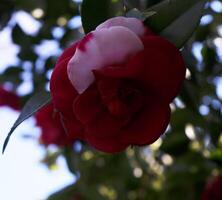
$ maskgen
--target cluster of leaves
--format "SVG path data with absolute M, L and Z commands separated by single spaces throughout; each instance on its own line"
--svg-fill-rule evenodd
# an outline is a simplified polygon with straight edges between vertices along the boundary
M 170 128 L 164 136 L 151 146 L 142 148 L 134 147 L 120 154 L 108 155 L 99 153 L 82 143 L 76 144 L 73 149 L 69 148 L 60 149 L 55 153 L 47 153 L 44 162 L 50 166 L 54 164 L 58 155 L 63 155 L 66 159 L 68 168 L 78 178 L 77 182 L 51 195 L 47 200 L 98 199 L 113 199 L 158 199 L 162 200 L 175 199 L 193 200 L 198 199 L 208 177 L 214 175 L 222 173 L 222 122 L 222 100 L 217 89 L 217 84 L 222 72 L 222 61 L 217 43 L 221 43 L 222 33 L 218 32 L 222 18 L 220 13 L 212 9 L 209 2 L 205 5 L 204 16 L 212 20 L 201 24 L 193 35 L 193 29 L 197 27 L 205 1 L 197 0 L 188 0 L 184 1 L 174 0 L 163 1 L 159 0 L 84 0 L 81 9 L 83 28 L 86 33 L 92 30 L 101 22 L 116 15 L 128 15 L 140 18 L 157 33 L 167 38 L 180 48 L 186 43 L 182 50 L 186 64 L 189 70 L 181 94 L 172 104 L 172 116 Z M 27 62 L 31 67 L 33 91 L 21 97 L 24 102 L 35 93 L 40 90 L 45 90 L 49 80 L 48 74 L 50 73 L 56 61 L 56 55 L 51 55 L 45 58 L 34 49 L 44 41 L 54 41 L 59 44 L 59 48 L 63 49 L 83 35 L 82 27 L 70 27 L 70 20 L 80 15 L 79 10 L 80 3 L 70 0 L 57 1 L 49 0 L 34 1 L 26 0 L 20 0 L 15 2 L 9 1 L 2 1 L 0 5 L 3 9 L 0 13 L 0 29 L 8 28 L 12 29 L 12 40 L 20 49 L 18 55 L 19 61 L 16 66 L 10 66 L 1 74 L 0 83 L 10 82 L 16 90 L 22 82 L 22 74 L 27 71 Z M 38 31 L 35 35 L 26 33 L 20 24 L 11 22 L 16 13 L 23 11 L 31 15 L 41 24 Z M 31 103 L 32 110 L 29 104 L 25 106 L 24 113 L 16 122 L 15 127 L 45 103 L 51 98 L 41 93 L 40 98 L 37 94 L 38 104 Z M 59 37 L 55 35 L 55 29 L 63 33 Z M 201 55 L 197 58 L 197 45 Z

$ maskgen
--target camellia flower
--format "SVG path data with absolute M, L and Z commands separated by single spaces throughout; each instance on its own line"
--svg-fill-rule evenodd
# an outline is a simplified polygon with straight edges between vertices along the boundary
M 19 110 L 20 108 L 20 100 L 18 96 L 14 93 L 5 89 L 2 87 L 0 87 L 0 106 L 8 106 L 16 110 Z
M 94 147 L 99 150 L 112 153 L 121 151 L 130 145 L 145 145 L 150 144 L 157 140 L 164 132 L 168 125 L 170 118 L 170 110 L 169 105 L 178 93 L 185 76 L 185 66 L 181 55 L 178 49 L 172 44 L 165 39 L 154 34 L 144 26 L 140 20 L 133 18 L 117 17 L 108 20 L 97 27 L 96 30 L 89 33 L 80 41 L 75 43 L 69 48 L 65 50 L 59 59 L 53 72 L 50 85 L 54 108 L 61 114 L 64 125 L 72 137 L 86 141 Z
M 65 127 L 62 125 L 59 113 L 54 110 L 53 108 L 53 104 L 51 103 L 45 106 L 37 112 L 35 116 L 36 118 L 37 124 L 41 129 L 42 130 L 40 138 L 40 142 L 46 145 L 54 144 L 60 146 L 70 145 L 73 144 L 74 140 L 74 139 L 68 136 L 65 131 Z
M 204 191 L 203 191 L 201 196 L 201 200 L 221 200 L 222 198 L 222 176 L 216 176 L 218 177 L 214 177 L 210 179 L 205 187 Z

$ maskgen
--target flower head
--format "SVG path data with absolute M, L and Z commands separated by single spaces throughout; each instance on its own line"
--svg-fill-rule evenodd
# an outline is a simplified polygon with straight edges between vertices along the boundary
M 144 145 L 151 144 L 163 134 L 170 120 L 170 110 L 169 105 L 178 93 L 185 76 L 185 66 L 181 55 L 178 49 L 172 44 L 166 40 L 152 33 L 149 29 L 144 26 L 142 22 L 134 18 L 117 17 L 109 20 L 100 25 L 93 31 L 64 51 L 57 63 L 52 75 L 50 85 L 54 106 L 63 117 L 65 126 L 69 134 L 87 142 L 97 149 L 106 152 L 116 152 L 124 150 L 128 145 Z

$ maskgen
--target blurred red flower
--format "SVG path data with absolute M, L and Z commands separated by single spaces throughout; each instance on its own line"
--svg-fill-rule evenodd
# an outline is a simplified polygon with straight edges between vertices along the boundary
M 203 191 L 201 196 L 201 200 L 222 200 L 222 176 L 216 176 L 218 177 L 214 177 L 209 180 L 206 185 L 204 191 Z
M 11 91 L 9 91 L 0 86 L 0 106 L 8 106 L 16 110 L 19 110 L 21 108 L 20 101 L 19 97 L 13 92 Z

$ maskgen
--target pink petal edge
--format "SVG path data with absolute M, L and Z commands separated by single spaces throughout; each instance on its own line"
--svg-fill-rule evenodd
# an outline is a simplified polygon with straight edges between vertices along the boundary
M 100 69 L 106 66 L 123 63 L 131 56 L 136 54 L 144 48 L 143 44 L 139 37 L 133 32 L 129 29 L 125 27 L 121 26 L 114 26 L 109 28 L 102 28 L 92 32 L 83 39 L 80 42 L 73 57 L 69 61 L 67 70 L 68 76 L 72 84 L 75 88 L 80 94 L 84 92 L 94 81 L 94 76 L 92 70 L 96 69 Z
M 96 30 L 99 30 L 103 28 L 109 28 L 115 26 L 121 26 L 125 27 L 129 29 L 137 35 L 139 36 L 143 36 L 144 35 L 146 31 L 146 27 L 143 25 L 142 21 L 139 20 L 135 18 L 128 18 L 120 16 L 118 17 L 116 17 L 109 19 L 103 23 L 98 26 L 97 26 Z

